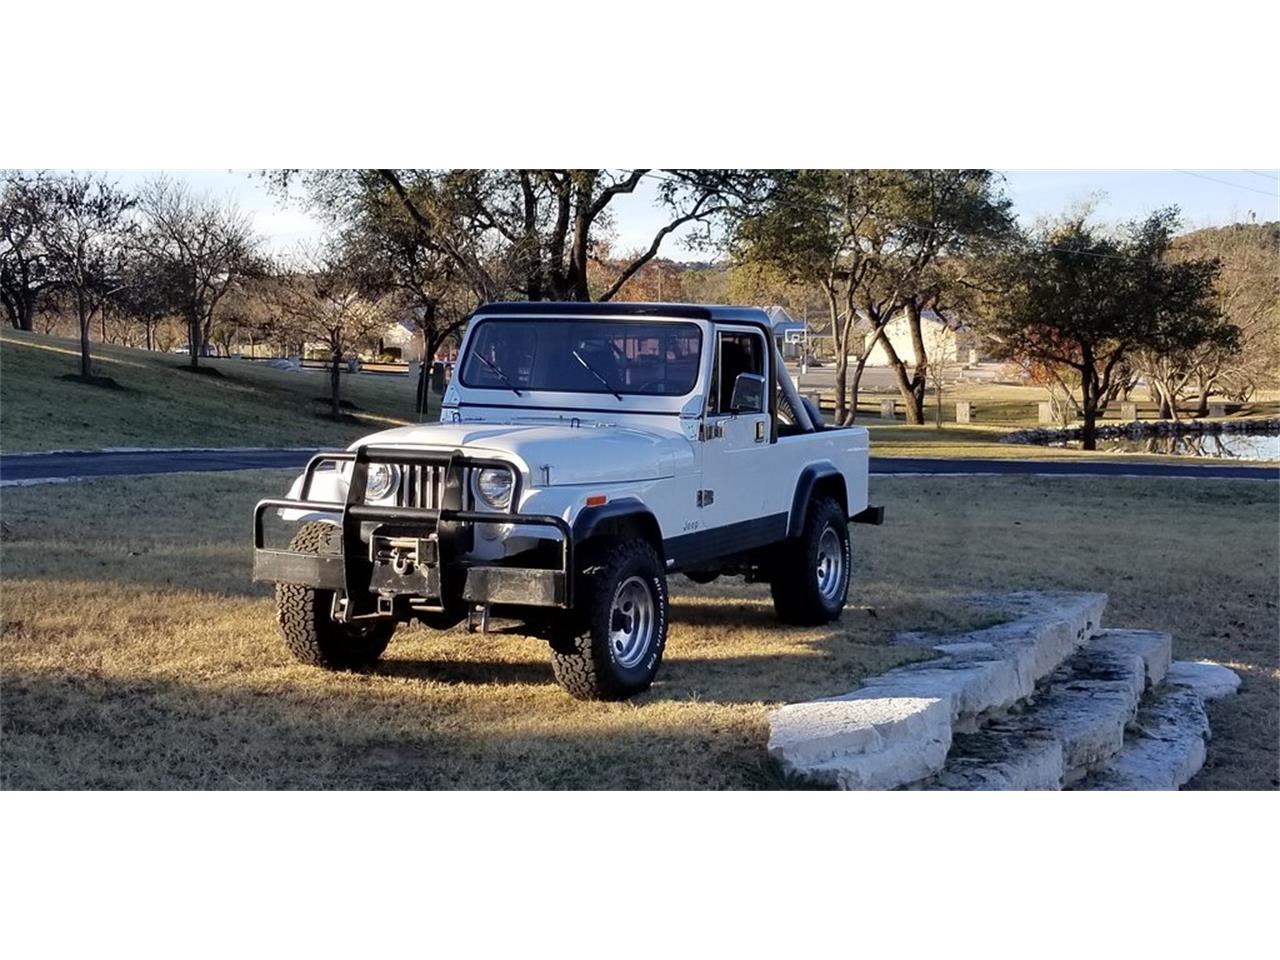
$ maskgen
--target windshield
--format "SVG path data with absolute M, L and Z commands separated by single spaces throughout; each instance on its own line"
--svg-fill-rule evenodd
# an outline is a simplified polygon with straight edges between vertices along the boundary
M 460 382 L 467 387 L 506 390 L 519 393 L 525 390 L 631 395 L 681 396 L 692 390 L 698 378 L 702 331 L 692 323 L 540 319 L 536 320 L 486 319 L 476 325 L 460 370 Z

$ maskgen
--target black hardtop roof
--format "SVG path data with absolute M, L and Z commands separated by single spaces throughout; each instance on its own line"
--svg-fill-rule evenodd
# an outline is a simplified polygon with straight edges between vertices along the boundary
M 757 307 L 692 304 L 620 302 L 588 302 L 522 301 L 487 303 L 478 308 L 472 315 L 478 317 L 490 314 L 567 317 L 618 316 L 658 317 L 730 322 L 747 322 L 769 326 L 769 319 L 765 311 Z

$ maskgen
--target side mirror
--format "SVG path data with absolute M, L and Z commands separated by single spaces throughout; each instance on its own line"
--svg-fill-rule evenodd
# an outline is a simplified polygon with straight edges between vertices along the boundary
M 742 373 L 736 377 L 731 397 L 730 407 L 731 413 L 761 413 L 765 411 L 766 380 L 764 376 L 751 373 Z

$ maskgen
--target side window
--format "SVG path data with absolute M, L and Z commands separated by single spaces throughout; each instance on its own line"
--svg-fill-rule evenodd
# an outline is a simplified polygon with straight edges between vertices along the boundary
M 764 341 L 758 334 L 733 331 L 722 331 L 718 334 L 714 359 L 712 386 L 709 408 L 710 414 L 724 414 L 730 411 L 733 389 L 738 375 L 744 373 L 765 374 Z

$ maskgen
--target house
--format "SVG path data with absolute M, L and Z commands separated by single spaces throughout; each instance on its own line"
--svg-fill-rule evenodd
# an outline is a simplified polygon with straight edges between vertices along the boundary
M 972 329 L 962 322 L 948 321 L 933 311 L 927 310 L 921 313 L 921 336 L 926 354 L 930 361 L 944 364 L 971 365 L 983 362 L 986 358 L 982 343 Z M 884 335 L 898 356 L 909 366 L 917 364 L 908 318 L 900 313 L 886 325 Z M 867 366 L 889 366 L 889 360 L 882 342 L 877 341 L 871 348 Z M 865 334 L 864 349 L 872 343 L 872 334 Z
M 775 305 L 766 308 L 766 313 L 773 328 L 775 341 L 785 360 L 800 360 L 806 336 L 806 324 L 793 319 L 783 307 Z
M 377 342 L 377 355 L 388 356 L 403 362 L 421 361 L 423 349 L 422 335 L 412 320 L 402 319 L 388 325 L 382 333 Z

